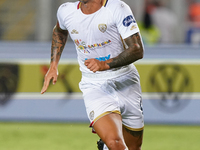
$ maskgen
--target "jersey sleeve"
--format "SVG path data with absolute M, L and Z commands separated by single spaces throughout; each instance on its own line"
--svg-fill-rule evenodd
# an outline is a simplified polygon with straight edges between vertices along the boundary
M 62 4 L 58 9 L 57 14 L 57 19 L 61 29 L 63 30 L 67 30 L 65 26 L 65 9 L 66 11 L 65 7 L 67 7 L 67 3 Z
M 124 39 L 138 32 L 139 32 L 139 28 L 134 17 L 132 12 L 129 6 L 124 2 L 120 1 L 120 2 L 116 4 L 115 10 L 113 14 L 113 17 L 119 32 L 123 39 Z

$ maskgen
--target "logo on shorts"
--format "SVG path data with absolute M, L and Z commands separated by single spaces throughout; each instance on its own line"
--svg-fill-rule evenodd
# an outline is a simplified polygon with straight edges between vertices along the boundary
M 100 31 L 104 33 L 107 29 L 107 25 L 105 24 L 99 24 L 98 27 Z
M 133 17 L 134 16 L 130 15 L 126 17 L 123 21 L 123 25 L 126 27 L 130 26 L 132 23 L 136 23 L 136 22 Z
M 91 111 L 89 115 L 90 119 L 93 120 L 94 118 L 94 111 Z

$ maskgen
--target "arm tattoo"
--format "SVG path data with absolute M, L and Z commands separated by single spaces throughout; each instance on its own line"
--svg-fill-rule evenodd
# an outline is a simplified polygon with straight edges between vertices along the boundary
M 132 63 L 143 57 L 143 47 L 139 33 L 137 33 L 125 39 L 125 41 L 128 46 L 128 48 L 117 56 L 117 57 L 111 59 L 111 62 L 107 63 L 110 67 L 111 68 L 115 68 L 120 67 L 131 64 Z
M 62 30 L 58 28 L 60 27 L 55 27 L 53 31 L 52 39 L 51 54 L 51 62 L 56 61 L 58 62 L 60 58 L 66 42 L 67 40 L 68 35 L 68 31 L 62 31 L 64 30 L 60 31 Z

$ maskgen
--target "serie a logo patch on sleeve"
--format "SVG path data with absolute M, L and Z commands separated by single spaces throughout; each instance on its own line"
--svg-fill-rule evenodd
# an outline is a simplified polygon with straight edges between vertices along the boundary
M 130 15 L 126 17 L 123 21 L 123 25 L 126 27 L 130 26 L 132 23 L 136 23 L 136 22 L 133 17 L 134 16 Z

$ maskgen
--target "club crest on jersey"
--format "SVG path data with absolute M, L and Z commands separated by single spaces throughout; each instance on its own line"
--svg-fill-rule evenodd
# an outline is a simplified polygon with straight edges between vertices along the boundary
M 100 31 L 104 33 L 107 29 L 107 25 L 105 24 L 99 24 L 98 27 Z
M 123 21 L 123 25 L 126 27 L 130 26 L 132 23 L 136 23 L 136 22 L 133 17 L 134 16 L 130 15 L 126 17 Z

